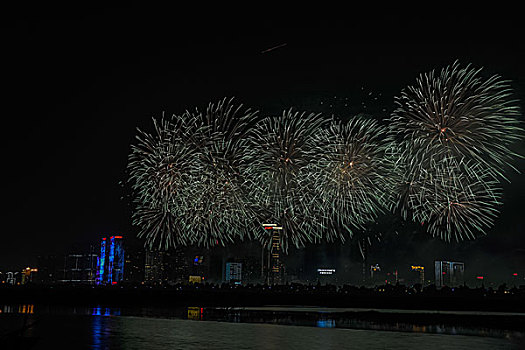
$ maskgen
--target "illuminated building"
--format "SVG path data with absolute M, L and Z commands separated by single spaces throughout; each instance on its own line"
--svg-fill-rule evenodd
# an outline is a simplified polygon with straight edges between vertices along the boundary
M 263 224 L 264 230 L 270 230 L 272 233 L 270 244 L 268 251 L 267 265 L 266 269 L 267 273 L 267 284 L 283 284 L 284 275 L 283 266 L 281 260 L 280 235 L 279 233 L 282 227 L 275 224 Z
M 435 261 L 435 284 L 438 289 L 444 286 L 453 287 L 465 284 L 464 283 L 464 263 L 460 262 L 440 261 Z
M 242 263 L 236 262 L 227 262 L 226 265 L 226 282 L 228 283 L 241 284 L 242 282 Z
M 204 281 L 204 277 L 202 276 L 190 275 L 188 278 L 189 283 L 202 283 Z
M 123 244 L 123 236 L 111 236 L 109 237 L 103 237 L 101 241 L 100 255 L 97 260 L 96 284 L 116 284 L 122 281 L 124 276 L 124 270 L 125 254 Z
M 7 274 L 6 283 L 10 285 L 15 285 L 16 279 L 15 275 L 18 273 L 11 272 L 7 272 Z
M 203 316 L 203 308 L 197 307 L 188 307 L 187 310 L 187 318 L 191 320 L 202 320 Z
M 190 253 L 187 254 L 193 258 L 190 265 L 188 268 L 188 275 L 201 276 L 203 280 L 209 280 L 210 264 L 210 254 L 209 250 L 203 250 L 200 248 L 195 249 L 197 250 L 193 250 L 193 254 L 189 255 Z
M 109 266 L 110 270 L 108 274 L 108 282 L 114 284 L 118 283 L 122 281 L 124 276 L 124 265 L 125 257 L 124 252 L 123 241 L 122 236 L 111 236 L 110 239 L 110 245 Z
M 417 281 L 417 283 L 421 284 L 422 286 L 425 285 L 425 276 L 424 272 L 425 270 L 424 266 L 414 265 L 411 266 L 411 271 L 413 272 L 417 272 L 418 276 Z
M 38 271 L 38 269 L 34 268 L 27 267 L 21 271 L 21 285 L 26 284 L 34 281 L 34 277 L 35 275 Z
M 97 259 L 97 264 L 96 283 L 97 285 L 105 283 L 104 282 L 105 278 L 106 254 L 106 245 L 107 241 L 106 237 L 103 237 L 101 243 L 101 247 L 100 254 Z
M 199 252 L 190 259 L 183 248 L 178 247 L 167 251 L 153 250 L 146 250 L 144 260 L 144 283 L 154 285 L 171 284 L 187 282 L 189 275 L 206 276 L 207 266 L 205 256 Z

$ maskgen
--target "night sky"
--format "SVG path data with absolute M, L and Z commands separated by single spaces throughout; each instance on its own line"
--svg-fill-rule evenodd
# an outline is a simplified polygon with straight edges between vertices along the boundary
M 130 219 L 131 207 L 119 182 L 124 180 L 128 154 L 137 128 L 151 130 L 151 117 L 167 113 L 181 113 L 186 109 L 204 106 L 210 101 L 233 96 L 240 102 L 265 114 L 276 113 L 291 107 L 345 117 L 365 111 L 383 120 L 393 108 L 393 98 L 421 73 L 459 61 L 484 68 L 484 74 L 498 74 L 511 81 L 523 110 L 525 99 L 525 48 L 521 34 L 525 28 L 519 17 L 496 10 L 483 13 L 464 11 L 429 11 L 418 14 L 387 10 L 380 14 L 350 10 L 342 14 L 334 10 L 306 16 L 298 13 L 257 15 L 257 8 L 243 15 L 227 12 L 187 12 L 180 9 L 155 9 L 129 6 L 122 8 L 61 9 L 57 8 L 4 9 L 1 23 L 2 103 L 2 136 L 3 214 L 0 250 L 0 271 L 35 264 L 37 255 L 84 250 L 104 233 L 136 234 Z M 411 226 L 395 228 L 399 235 L 386 234 L 384 241 L 373 246 L 371 258 L 390 266 L 414 263 L 430 263 L 435 258 L 465 260 L 467 272 L 480 273 L 491 270 L 495 273 L 525 272 L 524 209 L 525 175 L 509 173 L 511 184 L 504 184 L 504 203 L 494 229 L 477 241 L 445 244 Z M 525 173 L 525 160 L 515 162 L 518 169 Z M 525 142 L 514 147 L 525 155 Z

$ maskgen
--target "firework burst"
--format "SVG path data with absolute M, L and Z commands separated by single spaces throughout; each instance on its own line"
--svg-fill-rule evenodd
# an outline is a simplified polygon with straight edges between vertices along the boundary
M 315 138 L 317 146 L 320 150 L 318 158 L 314 160 L 310 166 L 312 179 L 313 191 L 319 195 L 322 205 L 319 207 L 327 220 L 326 225 L 330 228 L 327 239 L 341 238 L 344 242 L 345 232 L 351 235 L 354 230 L 363 230 L 365 225 L 374 222 L 380 212 L 388 206 L 388 184 L 389 167 L 386 161 L 385 152 L 389 144 L 387 136 L 387 129 L 374 120 L 361 116 L 352 118 L 347 122 L 332 120 L 326 132 L 318 133 Z
M 133 215 L 133 223 L 140 228 L 139 237 L 144 237 L 148 246 L 166 248 L 188 242 L 189 238 L 185 219 L 188 214 L 188 209 L 185 205 L 192 195 L 191 187 L 192 181 L 189 170 L 197 152 L 189 145 L 196 125 L 195 120 L 188 118 L 167 117 L 163 116 L 159 121 L 153 119 L 155 133 L 151 134 L 140 131 L 137 137 L 137 144 L 132 145 L 128 166 L 129 176 L 128 180 L 133 191 L 133 201 L 135 208 Z
M 498 181 L 494 179 L 489 170 L 485 167 L 449 158 L 436 165 L 431 176 L 426 177 L 425 181 L 421 181 L 421 187 L 419 193 L 410 195 L 410 203 L 416 214 L 416 220 L 427 226 L 427 231 L 433 235 L 447 241 L 453 239 L 457 241 L 476 238 L 492 226 L 497 215 L 501 197 L 501 190 Z
M 246 137 L 249 123 L 256 114 L 232 103 L 234 101 L 225 99 L 215 104 L 210 104 L 203 114 L 197 110 L 157 121 L 154 118 L 155 134 L 149 134 L 139 131 L 138 142 L 132 148 L 128 168 L 134 196 L 134 224 L 140 227 L 139 237 L 145 237 L 147 245 L 166 249 L 171 246 L 191 244 L 211 245 L 222 244 L 250 234 L 255 215 L 252 209 L 252 202 L 247 201 L 244 174 L 248 152 L 248 141 Z
M 194 184 L 194 197 L 190 204 L 193 215 L 188 219 L 195 234 L 191 240 L 197 243 L 207 245 L 223 244 L 227 242 L 231 242 L 236 238 L 252 237 L 256 224 L 256 213 L 255 208 L 257 204 L 249 199 L 246 178 L 251 153 L 248 135 L 250 125 L 255 123 L 256 113 L 245 109 L 240 105 L 235 105 L 232 100 L 225 99 L 218 103 L 209 105 L 205 113 L 196 112 L 192 115 L 202 126 L 194 139 L 198 155 L 190 171 Z
M 295 112 L 288 110 L 277 116 L 264 118 L 254 128 L 251 139 L 253 159 L 250 163 L 251 198 L 261 205 L 260 220 L 267 222 L 271 221 L 283 226 L 280 236 L 281 247 L 286 252 L 289 244 L 293 244 L 298 247 L 302 246 L 307 242 L 314 242 L 321 238 L 322 222 L 315 214 L 319 213 L 318 206 L 319 201 L 316 194 L 312 192 L 309 183 L 313 178 L 308 166 L 317 158 L 321 150 L 315 143 L 314 137 L 328 120 L 319 114 L 310 114 Z M 259 238 L 264 244 L 269 244 L 269 237 L 263 232 Z
M 523 131 L 518 120 L 519 112 L 516 101 L 511 99 L 512 93 L 509 83 L 495 76 L 485 79 L 480 75 L 480 71 L 469 67 L 461 68 L 457 62 L 438 73 L 434 71 L 420 76 L 415 85 L 404 90 L 396 101 L 397 107 L 391 117 L 391 135 L 395 141 L 390 148 L 393 170 L 392 178 L 396 188 L 393 209 L 399 211 L 404 218 L 410 217 L 426 226 L 429 233 L 447 241 L 475 238 L 479 233 L 483 233 L 493 225 L 500 197 L 499 180 L 505 178 L 505 169 L 512 166 L 509 162 L 518 155 L 509 149 L 510 144 L 521 138 Z
M 418 159 L 431 157 L 438 161 L 451 156 L 460 159 L 474 160 L 473 164 L 483 164 L 490 169 L 493 176 L 504 178 L 503 170 L 516 155 L 507 147 L 522 136 L 522 129 L 517 118 L 520 114 L 517 102 L 512 99 L 512 90 L 508 82 L 503 80 L 497 75 L 484 79 L 480 73 L 482 69 L 474 69 L 469 66 L 461 68 L 458 61 L 438 73 L 434 71 L 420 76 L 415 85 L 407 87 L 396 100 L 396 106 L 391 119 L 392 130 L 396 135 L 397 139 L 408 144 L 405 148 L 410 154 L 402 155 Z

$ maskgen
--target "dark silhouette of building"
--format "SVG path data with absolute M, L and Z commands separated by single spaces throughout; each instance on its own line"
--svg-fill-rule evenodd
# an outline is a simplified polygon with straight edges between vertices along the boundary
M 79 253 L 60 255 L 56 255 L 38 256 L 37 261 L 36 276 L 31 280 L 35 283 L 45 284 L 64 283 L 87 284 L 94 284 L 97 272 L 97 262 L 98 256 L 93 249 L 88 253 Z
M 65 283 L 94 284 L 95 282 L 97 262 L 98 255 L 93 253 L 86 254 L 70 254 L 64 256 L 63 273 L 57 280 L 57 282 Z
M 63 279 L 64 260 L 63 256 L 51 255 L 45 256 L 37 256 L 37 266 L 38 272 L 36 278 L 36 283 L 47 284 L 51 284 L 56 283 L 58 279 Z
M 145 266 L 145 252 L 141 249 L 137 249 L 131 250 L 127 247 L 125 254 L 125 262 L 124 281 L 133 284 L 141 284 L 145 279 L 145 274 L 144 270 Z

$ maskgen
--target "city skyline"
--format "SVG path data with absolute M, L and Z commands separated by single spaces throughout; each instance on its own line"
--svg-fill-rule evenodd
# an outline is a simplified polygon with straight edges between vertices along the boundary
M 120 241 L 119 252 L 114 247 L 115 264 L 109 263 L 111 244 L 105 245 L 106 237 L 99 241 L 99 246 L 92 245 L 83 250 L 66 252 L 61 254 L 39 256 L 35 265 L 9 271 L 0 269 L 2 283 L 9 283 L 7 273 L 15 273 L 18 283 L 23 284 L 30 281 L 34 284 L 73 284 L 109 285 L 122 283 L 126 286 L 139 284 L 168 286 L 178 283 L 192 283 L 191 276 L 197 276 L 201 282 L 228 283 L 229 264 L 240 264 L 244 277 L 237 281 L 245 285 L 266 283 L 271 274 L 265 265 L 261 271 L 261 263 L 266 264 L 265 258 L 261 261 L 261 248 L 252 242 L 236 244 L 232 247 L 217 247 L 213 248 L 183 247 L 166 251 L 160 250 L 150 250 L 139 245 L 127 244 L 124 236 L 110 236 Z M 423 286 L 435 285 L 439 287 L 437 266 L 434 270 L 434 264 L 441 261 L 462 266 L 460 283 L 457 279 L 453 284 L 446 283 L 443 285 L 466 285 L 472 288 L 482 286 L 494 288 L 504 283 L 509 287 L 523 285 L 525 274 L 519 266 L 509 267 L 504 270 L 487 268 L 482 265 L 450 259 L 450 255 L 428 256 L 424 259 L 393 263 L 372 255 L 362 262 L 359 257 L 349 258 L 352 252 L 348 249 L 341 249 L 340 245 L 334 243 L 321 246 L 311 246 L 304 249 L 296 249 L 290 256 L 284 256 L 283 263 L 285 268 L 279 283 L 323 284 L 363 286 L 376 286 L 399 283 L 403 286 L 410 287 L 421 281 Z M 112 268 L 118 271 L 106 276 Z M 30 272 L 26 279 L 24 283 L 25 272 Z M 270 277 L 271 284 L 278 282 Z M 99 258 L 105 256 L 106 263 Z M 100 251 L 104 246 L 104 256 Z

